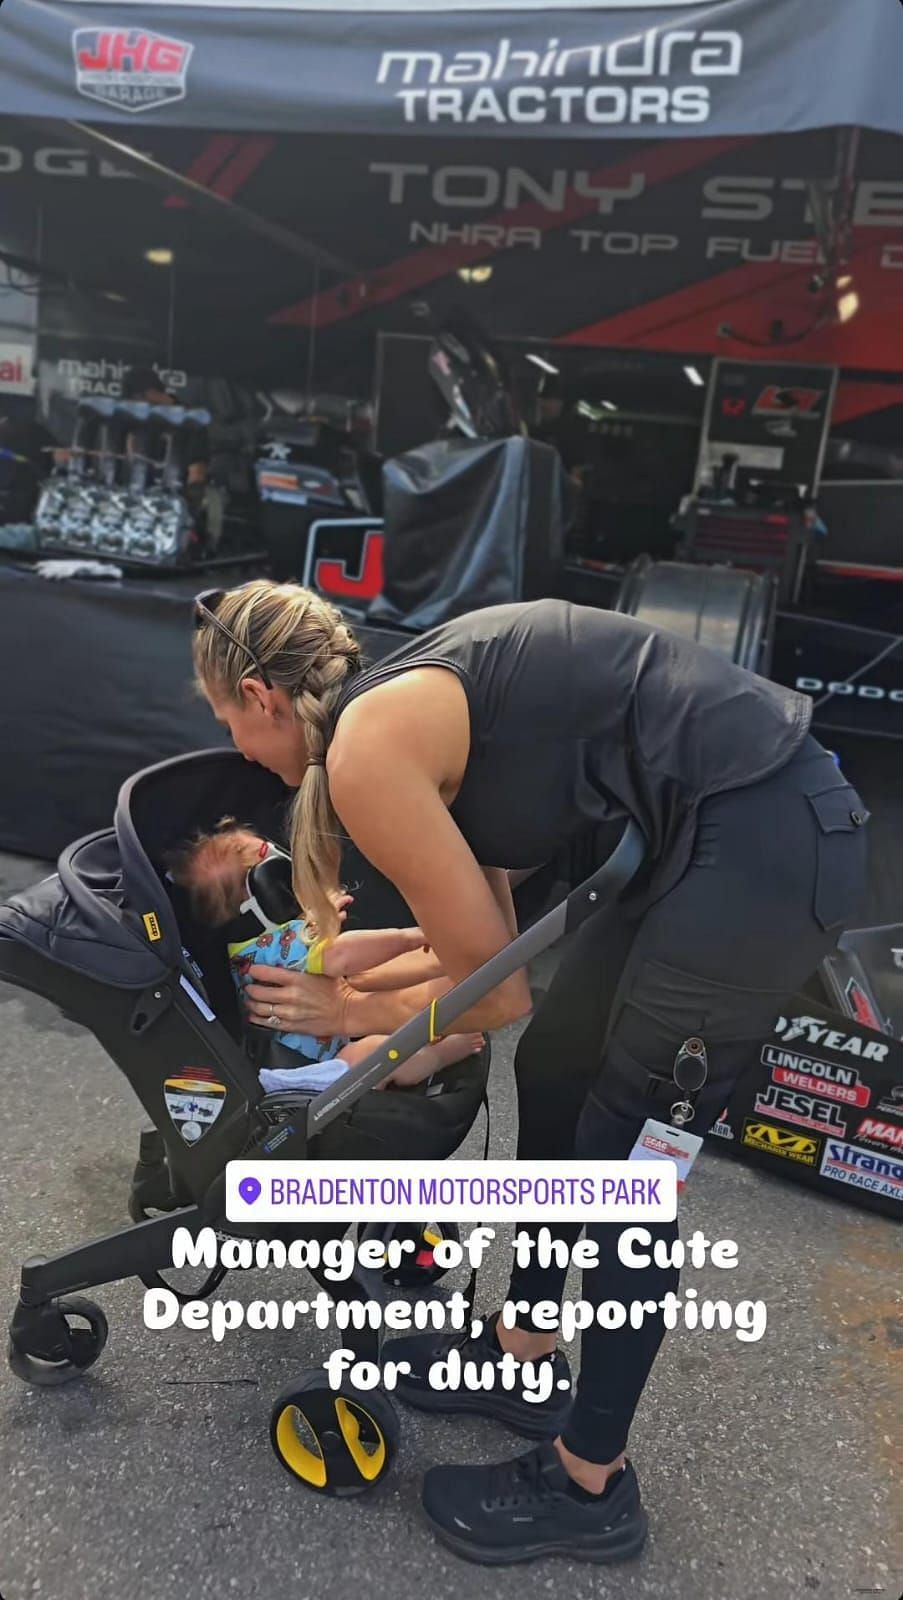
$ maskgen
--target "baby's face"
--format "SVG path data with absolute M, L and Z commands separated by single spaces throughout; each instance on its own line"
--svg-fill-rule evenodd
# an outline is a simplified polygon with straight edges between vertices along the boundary
M 268 847 L 266 841 L 249 831 L 239 830 L 236 835 L 240 846 L 241 858 L 246 871 L 265 858 Z

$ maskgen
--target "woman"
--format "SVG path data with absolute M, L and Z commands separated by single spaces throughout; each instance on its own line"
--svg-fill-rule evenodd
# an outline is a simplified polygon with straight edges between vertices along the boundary
M 702 1036 L 709 1072 L 695 1107 L 693 1130 L 704 1131 L 722 1109 L 758 1035 L 832 947 L 855 911 L 865 867 L 864 807 L 831 758 L 808 734 L 811 701 L 633 619 L 551 600 L 487 608 L 412 639 L 371 671 L 361 671 L 358 647 L 338 612 L 302 588 L 258 582 L 198 602 L 194 662 L 203 692 L 241 751 L 298 787 L 291 838 L 297 893 L 324 930 L 338 931 L 332 904 L 342 831 L 400 891 L 436 957 L 408 957 L 399 991 L 358 993 L 346 983 L 259 968 L 249 994 L 255 1020 L 318 1035 L 389 1033 L 505 946 L 516 928 L 506 869 L 537 866 L 568 847 L 588 863 L 608 852 L 612 820 L 634 817 L 648 842 L 647 863 L 622 901 L 582 926 L 517 1048 L 518 1159 L 626 1158 L 648 1116 L 666 1120 L 675 1101 L 674 1060 L 687 1036 Z M 662 1317 L 649 1315 L 639 1329 L 585 1330 L 576 1399 L 563 1399 L 570 1374 L 553 1334 L 537 1332 L 526 1309 L 510 1331 L 490 1320 L 461 1356 L 553 1362 L 551 1397 L 540 1406 L 515 1391 L 445 1393 L 430 1389 L 425 1375 L 451 1341 L 428 1333 L 393 1341 L 392 1353 L 412 1364 L 396 1393 L 420 1408 L 492 1415 L 541 1443 L 501 1466 L 434 1467 L 425 1478 L 423 1500 L 434 1530 L 460 1555 L 502 1564 L 554 1552 L 601 1562 L 635 1554 L 647 1528 L 633 1469 L 624 1456 L 628 1429 L 663 1335 Z M 627 1268 L 617 1258 L 617 1226 L 589 1227 L 601 1264 L 584 1276 L 585 1300 L 660 1300 L 678 1281 L 670 1267 Z M 522 971 L 455 1022 L 458 1030 L 494 1029 L 527 1016 L 531 996 Z M 528 1266 L 513 1271 L 509 1300 L 561 1302 L 565 1273 Z M 558 1236 L 575 1239 L 578 1228 L 556 1225 Z M 653 1230 L 671 1242 L 677 1225 Z

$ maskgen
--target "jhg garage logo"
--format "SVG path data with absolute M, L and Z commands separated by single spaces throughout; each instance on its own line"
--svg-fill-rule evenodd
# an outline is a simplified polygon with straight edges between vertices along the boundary
M 135 114 L 185 99 L 187 70 L 194 46 L 188 43 L 137 28 L 81 28 L 72 33 L 77 91 L 87 97 Z

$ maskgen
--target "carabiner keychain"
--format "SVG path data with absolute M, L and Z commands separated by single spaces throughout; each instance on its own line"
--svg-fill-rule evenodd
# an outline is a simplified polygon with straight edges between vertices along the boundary
M 682 1097 L 674 1102 L 670 1109 L 670 1125 L 653 1118 L 646 1119 L 628 1159 L 648 1160 L 653 1159 L 671 1160 L 676 1164 L 678 1193 L 682 1190 L 690 1170 L 703 1144 L 702 1137 L 689 1131 L 688 1125 L 694 1117 L 696 1100 L 708 1077 L 708 1062 L 704 1042 L 698 1036 L 692 1036 L 683 1042 L 675 1058 L 673 1069 L 673 1080 Z

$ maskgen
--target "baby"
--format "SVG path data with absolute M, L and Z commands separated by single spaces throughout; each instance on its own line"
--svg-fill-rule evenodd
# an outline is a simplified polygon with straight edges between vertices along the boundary
M 280 894 L 280 909 L 265 911 L 253 893 L 249 876 L 253 868 L 282 853 L 252 830 L 225 818 L 213 833 L 200 836 L 170 858 L 172 880 L 187 890 L 193 914 L 203 923 L 225 929 L 232 975 L 240 991 L 252 981 L 249 972 L 252 964 L 277 966 L 329 977 L 353 977 L 409 953 L 426 949 L 420 928 L 343 932 L 332 940 L 320 939 L 286 888 Z M 259 1080 L 268 1092 L 289 1088 L 322 1089 L 379 1047 L 387 1036 L 370 1036 L 353 1041 L 339 1036 L 328 1041 L 297 1033 L 276 1031 L 277 1042 L 298 1053 L 307 1064 L 294 1069 L 262 1069 Z M 453 1034 L 421 1049 L 378 1086 L 412 1086 L 483 1048 L 482 1034 Z M 349 898 L 340 896 L 336 904 L 342 917 Z

